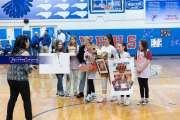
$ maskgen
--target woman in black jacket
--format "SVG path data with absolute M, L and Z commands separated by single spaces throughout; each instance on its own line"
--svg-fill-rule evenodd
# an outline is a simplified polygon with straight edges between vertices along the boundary
M 83 40 L 82 46 L 80 47 L 79 52 L 77 56 L 78 60 L 79 60 L 80 64 L 84 64 L 82 63 L 85 62 L 84 57 L 84 53 L 88 50 L 86 48 L 87 42 L 91 42 L 90 41 L 89 37 L 84 37 Z M 83 94 L 85 85 L 86 77 L 86 72 L 81 72 L 81 77 L 79 87 L 79 94 L 75 97 L 79 98 L 84 97 L 84 92 Z M 87 88 L 87 93 L 88 91 L 88 86 Z
M 15 105 L 16 102 L 20 92 L 21 95 L 24 103 L 25 114 L 26 120 L 32 120 L 32 112 L 31 105 L 30 92 L 30 88 L 28 78 L 28 73 L 31 73 L 33 69 L 34 70 L 35 70 L 33 67 L 28 64 L 10 64 L 10 66 L 7 74 L 7 78 L 10 89 L 10 98 L 8 103 L 7 112 L 7 116 L 6 120 L 12 120 L 13 118 L 13 112 Z M 18 36 L 17 37 L 15 43 L 15 44 L 11 53 L 11 56 L 29 56 L 29 52 L 25 50 L 29 47 L 29 40 L 26 36 L 22 35 Z

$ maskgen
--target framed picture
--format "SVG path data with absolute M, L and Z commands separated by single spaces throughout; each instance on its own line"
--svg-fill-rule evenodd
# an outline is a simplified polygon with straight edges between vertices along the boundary
M 104 59 L 97 59 L 96 62 L 98 68 L 99 74 L 105 74 L 109 73 L 106 65 L 104 61 Z

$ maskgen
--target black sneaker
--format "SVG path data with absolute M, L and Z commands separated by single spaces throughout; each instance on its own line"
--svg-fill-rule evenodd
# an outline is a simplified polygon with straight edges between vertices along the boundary
M 145 100 L 143 103 L 143 105 L 147 105 L 148 104 L 148 100 Z
M 137 105 L 140 105 L 144 103 L 144 101 L 142 100 L 138 102 Z
M 81 92 L 75 97 L 79 98 L 84 97 L 84 94 L 85 93 Z

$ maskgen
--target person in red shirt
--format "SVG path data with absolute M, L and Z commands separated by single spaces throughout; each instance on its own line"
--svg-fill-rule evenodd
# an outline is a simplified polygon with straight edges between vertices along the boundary
M 148 80 L 148 79 L 150 75 L 150 60 L 153 59 L 151 52 L 148 47 L 148 44 L 146 40 L 145 39 L 141 39 L 139 42 L 139 48 L 136 53 L 135 58 L 135 63 L 137 70 L 137 76 L 140 88 L 141 99 L 138 103 L 138 105 L 142 104 L 144 105 L 148 104 L 149 93 Z M 144 97 L 144 91 L 145 93 L 145 100 Z

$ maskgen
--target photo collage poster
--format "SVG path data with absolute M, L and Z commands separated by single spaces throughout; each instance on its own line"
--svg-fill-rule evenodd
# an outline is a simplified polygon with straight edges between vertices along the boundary
M 163 37 L 171 37 L 171 29 L 161 29 L 160 32 L 160 36 Z
M 151 47 L 162 47 L 162 39 L 160 38 L 156 39 L 151 39 Z
M 123 59 L 118 59 L 112 60 L 108 60 L 109 69 L 111 81 L 111 96 L 120 95 L 128 95 L 132 94 L 133 89 L 134 85 L 134 79 L 135 81 L 134 72 L 134 60 L 133 58 L 129 59 L 130 58 L 125 58 Z
M 172 38 L 171 42 L 171 46 L 180 46 L 180 38 Z
M 153 37 L 154 33 L 153 34 L 153 29 L 144 29 L 143 32 L 143 37 Z

